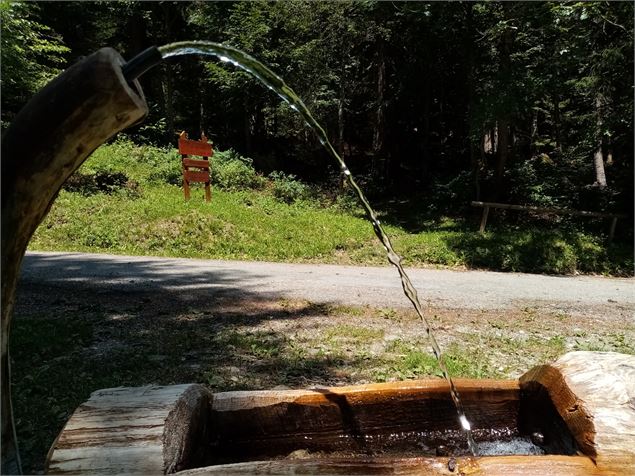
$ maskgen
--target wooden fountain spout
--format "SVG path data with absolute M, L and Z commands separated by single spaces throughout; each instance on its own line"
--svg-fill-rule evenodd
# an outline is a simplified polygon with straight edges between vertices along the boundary
M 41 90 L 17 115 L 2 138 L 2 194 L 1 325 L 1 402 L 2 474 L 15 474 L 21 471 L 13 425 L 10 394 L 9 337 L 15 290 L 21 264 L 29 240 L 51 206 L 64 182 L 95 149 L 117 133 L 142 119 L 148 111 L 140 86 L 136 81 L 128 82 L 122 73 L 123 59 L 114 49 L 104 48 L 75 64 Z

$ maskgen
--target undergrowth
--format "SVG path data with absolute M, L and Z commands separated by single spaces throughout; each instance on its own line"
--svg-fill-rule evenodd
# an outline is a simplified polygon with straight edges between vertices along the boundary
M 180 157 L 176 151 L 149 146 L 137 146 L 124 139 L 99 148 L 67 183 L 29 246 L 35 250 L 76 251 L 205 258 L 379 265 L 386 264 L 385 256 L 361 210 L 348 191 L 327 195 L 283 172 L 275 172 L 265 177 L 256 172 L 251 161 L 232 150 L 216 152 L 212 160 L 212 202 L 204 202 L 202 187 L 195 184 L 190 202 L 184 202 L 181 188 Z M 477 221 L 463 218 L 429 217 L 422 215 L 423 202 L 406 201 L 379 208 L 379 214 L 398 251 L 410 266 L 443 266 L 557 274 L 591 273 L 621 275 L 632 275 L 633 253 L 631 247 L 623 243 L 607 244 L 605 236 L 573 226 L 492 223 L 484 234 L 477 233 Z

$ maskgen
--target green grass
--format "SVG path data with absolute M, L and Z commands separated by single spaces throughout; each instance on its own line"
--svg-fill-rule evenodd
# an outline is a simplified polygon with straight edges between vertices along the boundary
M 321 305 L 303 301 L 184 300 L 168 291 L 149 300 L 143 292 L 118 293 L 103 286 L 96 301 L 94 289 L 78 289 L 76 293 L 59 295 L 59 289 L 26 289 L 18 305 L 11 335 L 12 389 L 18 434 L 26 475 L 42 469 L 47 450 L 74 410 L 95 390 L 119 386 L 164 385 L 192 382 L 204 383 L 214 391 L 266 389 L 281 385 L 293 388 L 305 388 L 314 385 L 344 385 L 442 376 L 423 329 L 413 310 Z M 535 365 L 551 361 L 569 350 L 600 350 L 635 354 L 634 326 L 615 319 L 595 324 L 587 319 L 526 309 L 519 310 L 487 311 L 458 316 L 455 310 L 438 310 L 432 320 L 451 376 L 471 378 L 515 378 Z
M 31 250 L 76 251 L 202 258 L 379 265 L 388 264 L 383 249 L 374 236 L 371 226 L 355 208 L 345 207 L 305 194 L 288 204 L 276 197 L 274 183 L 260 177 L 257 190 L 232 186 L 230 190 L 213 187 L 212 203 L 205 203 L 201 187 L 195 188 L 192 199 L 185 203 L 180 187 L 165 183 L 178 177 L 178 155 L 151 147 L 137 147 L 125 141 L 100 147 L 79 171 L 84 174 L 123 171 L 135 184 L 133 189 L 124 188 L 113 194 L 102 193 L 86 194 L 62 191 L 47 217 L 35 234 L 30 246 Z M 630 275 L 633 270 L 633 251 L 627 244 L 606 245 L 603 237 L 571 228 L 525 226 L 493 226 L 484 235 L 476 232 L 476 224 L 463 219 L 443 217 L 426 221 L 421 215 L 421 203 L 402 203 L 398 212 L 388 206 L 380 215 L 397 251 L 409 266 L 443 266 L 560 274 L 591 273 Z M 218 163 L 226 175 L 234 173 L 229 165 L 238 163 L 232 154 Z M 229 183 L 240 184 L 242 178 L 225 177 Z M 244 173 L 249 168 L 240 161 L 241 167 L 237 173 Z

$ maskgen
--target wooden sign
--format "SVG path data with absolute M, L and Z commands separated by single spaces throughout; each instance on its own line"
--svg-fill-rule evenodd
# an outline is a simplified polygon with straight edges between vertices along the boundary
M 178 142 L 179 148 L 179 153 L 183 155 L 191 155 L 205 157 L 211 157 L 213 154 L 212 145 L 211 143 L 192 140 L 185 138 L 180 137 Z
M 190 183 L 204 183 L 205 187 L 205 198 L 208 203 L 211 199 L 210 174 L 210 166 L 208 158 L 213 156 L 212 144 L 208 142 L 208 140 L 204 133 L 201 135 L 201 139 L 198 141 L 188 139 L 187 135 L 184 130 L 179 136 L 178 147 L 179 145 L 179 152 L 182 156 L 182 166 L 183 184 L 185 200 L 190 200 Z M 204 159 L 193 159 L 189 156 L 198 156 Z

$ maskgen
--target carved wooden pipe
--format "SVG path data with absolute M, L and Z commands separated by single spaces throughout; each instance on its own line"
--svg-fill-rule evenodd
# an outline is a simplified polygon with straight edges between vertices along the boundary
M 1 261 L 1 389 L 1 402 L 2 474 L 15 474 L 21 472 L 11 408 L 10 388 L 9 335 L 16 286 L 23 257 L 30 239 L 38 226 L 49 210 L 64 182 L 96 148 L 120 131 L 138 122 L 147 115 L 148 109 L 141 89 L 135 78 L 146 69 L 134 67 L 134 74 L 124 75 L 122 69 L 127 62 L 112 48 L 103 48 L 75 64 L 41 90 L 18 114 L 2 138 L 1 193 L 2 200 L 1 231 L 2 256 Z

